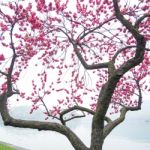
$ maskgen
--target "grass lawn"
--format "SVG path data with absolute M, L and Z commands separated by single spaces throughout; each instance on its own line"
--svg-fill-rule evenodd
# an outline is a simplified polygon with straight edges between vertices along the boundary
M 11 147 L 4 144 L 0 144 L 0 150 L 14 150 L 16 149 L 12 148 Z

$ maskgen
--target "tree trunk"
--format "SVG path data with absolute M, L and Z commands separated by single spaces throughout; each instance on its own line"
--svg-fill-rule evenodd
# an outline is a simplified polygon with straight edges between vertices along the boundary
M 95 115 L 93 118 L 92 127 L 91 139 L 91 143 L 90 150 L 102 150 L 102 148 L 104 140 L 103 136 L 104 122 L 102 119 L 100 122 L 99 117 L 98 119 Z
M 103 131 L 100 129 L 94 129 L 92 133 L 91 145 L 90 150 L 102 150 L 103 142 Z

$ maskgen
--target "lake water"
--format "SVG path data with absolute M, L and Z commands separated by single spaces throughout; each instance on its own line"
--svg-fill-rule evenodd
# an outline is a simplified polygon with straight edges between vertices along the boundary
M 143 105 L 143 109 L 141 111 L 128 113 L 127 118 L 126 116 L 126 121 L 119 126 L 115 129 L 113 131 L 108 137 L 105 142 L 104 146 L 104 150 L 134 150 L 132 149 L 141 150 L 150 150 L 150 102 L 146 101 Z M 40 131 L 29 129 L 22 129 L 11 127 L 6 127 L 2 124 L 2 120 L 0 120 L 0 140 L 6 142 L 7 142 L 32 150 L 49 150 L 47 149 L 56 150 L 73 150 L 73 148 L 65 137 L 57 133 L 48 131 Z M 86 118 L 83 120 L 79 120 L 79 124 L 75 124 L 77 121 L 70 123 L 70 125 L 74 130 L 86 144 L 90 143 L 90 118 Z M 16 111 L 19 113 L 12 112 L 14 113 L 13 115 L 19 118 L 19 117 L 31 119 L 30 116 L 26 116 L 25 114 L 22 114 L 24 108 L 22 108 L 21 111 Z M 32 118 L 36 119 L 41 117 L 40 115 L 36 115 Z

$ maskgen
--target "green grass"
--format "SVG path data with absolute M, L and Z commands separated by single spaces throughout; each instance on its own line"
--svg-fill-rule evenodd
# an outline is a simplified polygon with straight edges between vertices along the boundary
M 14 150 L 16 149 L 12 148 L 11 147 L 4 144 L 0 144 L 0 150 Z

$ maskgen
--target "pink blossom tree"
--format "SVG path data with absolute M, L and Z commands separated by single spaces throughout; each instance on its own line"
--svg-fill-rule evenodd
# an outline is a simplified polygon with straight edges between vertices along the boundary
M 42 0 L 37 0 L 27 4 L 25 0 L 13 2 L 1 2 L 0 13 L 0 74 L 1 78 L 0 85 L 0 112 L 5 125 L 24 128 L 55 131 L 65 136 L 76 150 L 101 150 L 105 139 L 114 128 L 124 121 L 127 112 L 140 110 L 142 102 L 142 90 L 146 91 L 150 91 L 149 81 L 146 80 L 150 73 L 150 64 L 148 43 L 150 40 L 150 0 L 136 0 L 132 2 L 125 0 L 78 0 L 74 1 L 64 0 L 56 0 L 49 2 Z M 8 105 L 14 99 L 21 102 L 27 101 L 32 104 L 31 113 L 41 107 L 46 120 L 53 117 L 54 122 L 44 121 L 32 121 L 13 118 L 9 113 Z M 67 125 L 68 121 L 87 116 L 85 115 L 92 115 L 91 136 L 91 143 L 89 149 L 80 139 Z M 113 113 L 120 113 L 119 117 L 113 120 L 108 115 L 109 110 Z M 30 72 L 28 79 L 24 79 L 25 73 Z

